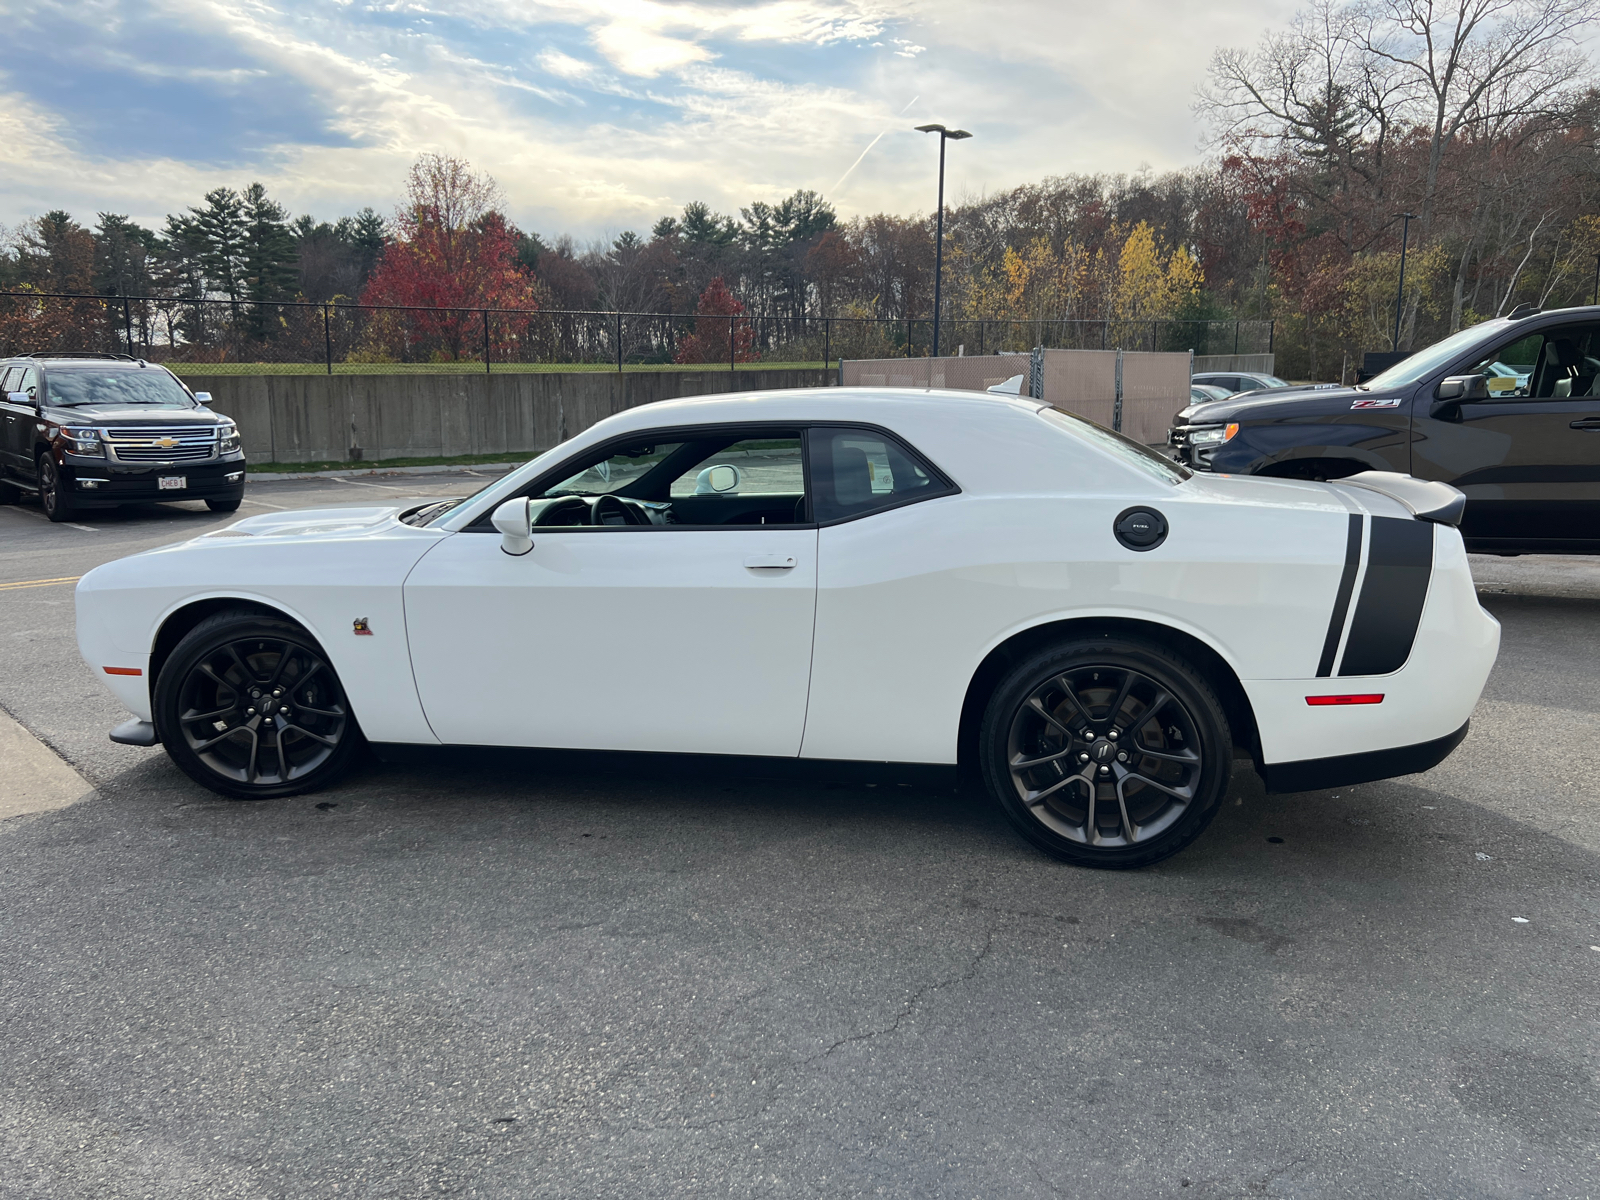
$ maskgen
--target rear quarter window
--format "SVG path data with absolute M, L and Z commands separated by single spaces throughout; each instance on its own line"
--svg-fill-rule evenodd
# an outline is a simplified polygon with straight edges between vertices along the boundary
M 1038 412 L 1041 418 L 1109 454 L 1126 464 L 1162 482 L 1175 486 L 1193 477 L 1191 471 L 1130 438 L 1092 422 L 1052 407 L 1045 407 Z

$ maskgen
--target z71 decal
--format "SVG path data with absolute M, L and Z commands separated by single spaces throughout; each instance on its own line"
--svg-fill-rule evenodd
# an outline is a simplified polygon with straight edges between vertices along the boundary
M 1386 409 L 1399 407 L 1402 402 L 1399 398 L 1393 399 L 1361 399 L 1351 402 L 1351 410 L 1368 409 Z

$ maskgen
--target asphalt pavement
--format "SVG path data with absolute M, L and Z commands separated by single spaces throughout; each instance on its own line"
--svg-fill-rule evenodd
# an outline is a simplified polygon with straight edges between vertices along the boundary
M 30 506 L 0 509 L 0 706 L 95 788 L 69 807 L 0 819 L 0 1198 L 760 1196 L 1017 1197 L 1579 1197 L 1599 1194 L 1600 840 L 1600 560 L 1475 559 L 1483 602 L 1505 625 L 1501 657 L 1464 746 L 1433 772 L 1328 792 L 1269 798 L 1243 765 L 1211 830 L 1176 859 L 1136 874 L 1079 871 L 1039 856 L 980 797 L 916 778 L 804 778 L 619 757 L 457 752 L 364 767 L 334 791 L 272 803 L 226 803 L 188 781 L 159 752 L 112 745 L 104 734 L 125 715 L 76 656 L 70 581 L 97 563 L 226 523 L 197 505 L 155 507 L 52 527 Z M 486 480 L 462 474 L 253 483 L 247 512 L 463 492 Z

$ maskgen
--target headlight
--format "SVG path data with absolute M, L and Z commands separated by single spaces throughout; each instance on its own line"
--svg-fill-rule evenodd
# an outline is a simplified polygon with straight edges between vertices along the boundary
M 61 434 L 68 440 L 70 452 L 80 455 L 103 457 L 105 452 L 98 429 L 90 427 L 61 427 Z
M 239 434 L 236 425 L 230 423 L 219 427 L 219 444 L 218 448 L 219 454 L 227 454 L 240 451 L 241 445 Z
M 1216 426 L 1197 428 L 1190 431 L 1188 440 L 1191 447 L 1200 447 L 1220 445 L 1232 439 L 1238 432 L 1240 427 L 1238 423 L 1231 423 L 1224 426 Z

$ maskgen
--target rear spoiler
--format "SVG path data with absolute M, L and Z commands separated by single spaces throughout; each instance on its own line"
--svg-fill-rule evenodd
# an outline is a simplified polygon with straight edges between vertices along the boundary
M 1341 486 L 1352 486 L 1384 495 L 1397 501 L 1409 510 L 1416 519 L 1455 526 L 1460 524 L 1467 497 L 1456 488 L 1440 482 L 1423 480 L 1397 472 L 1368 470 L 1328 482 Z

